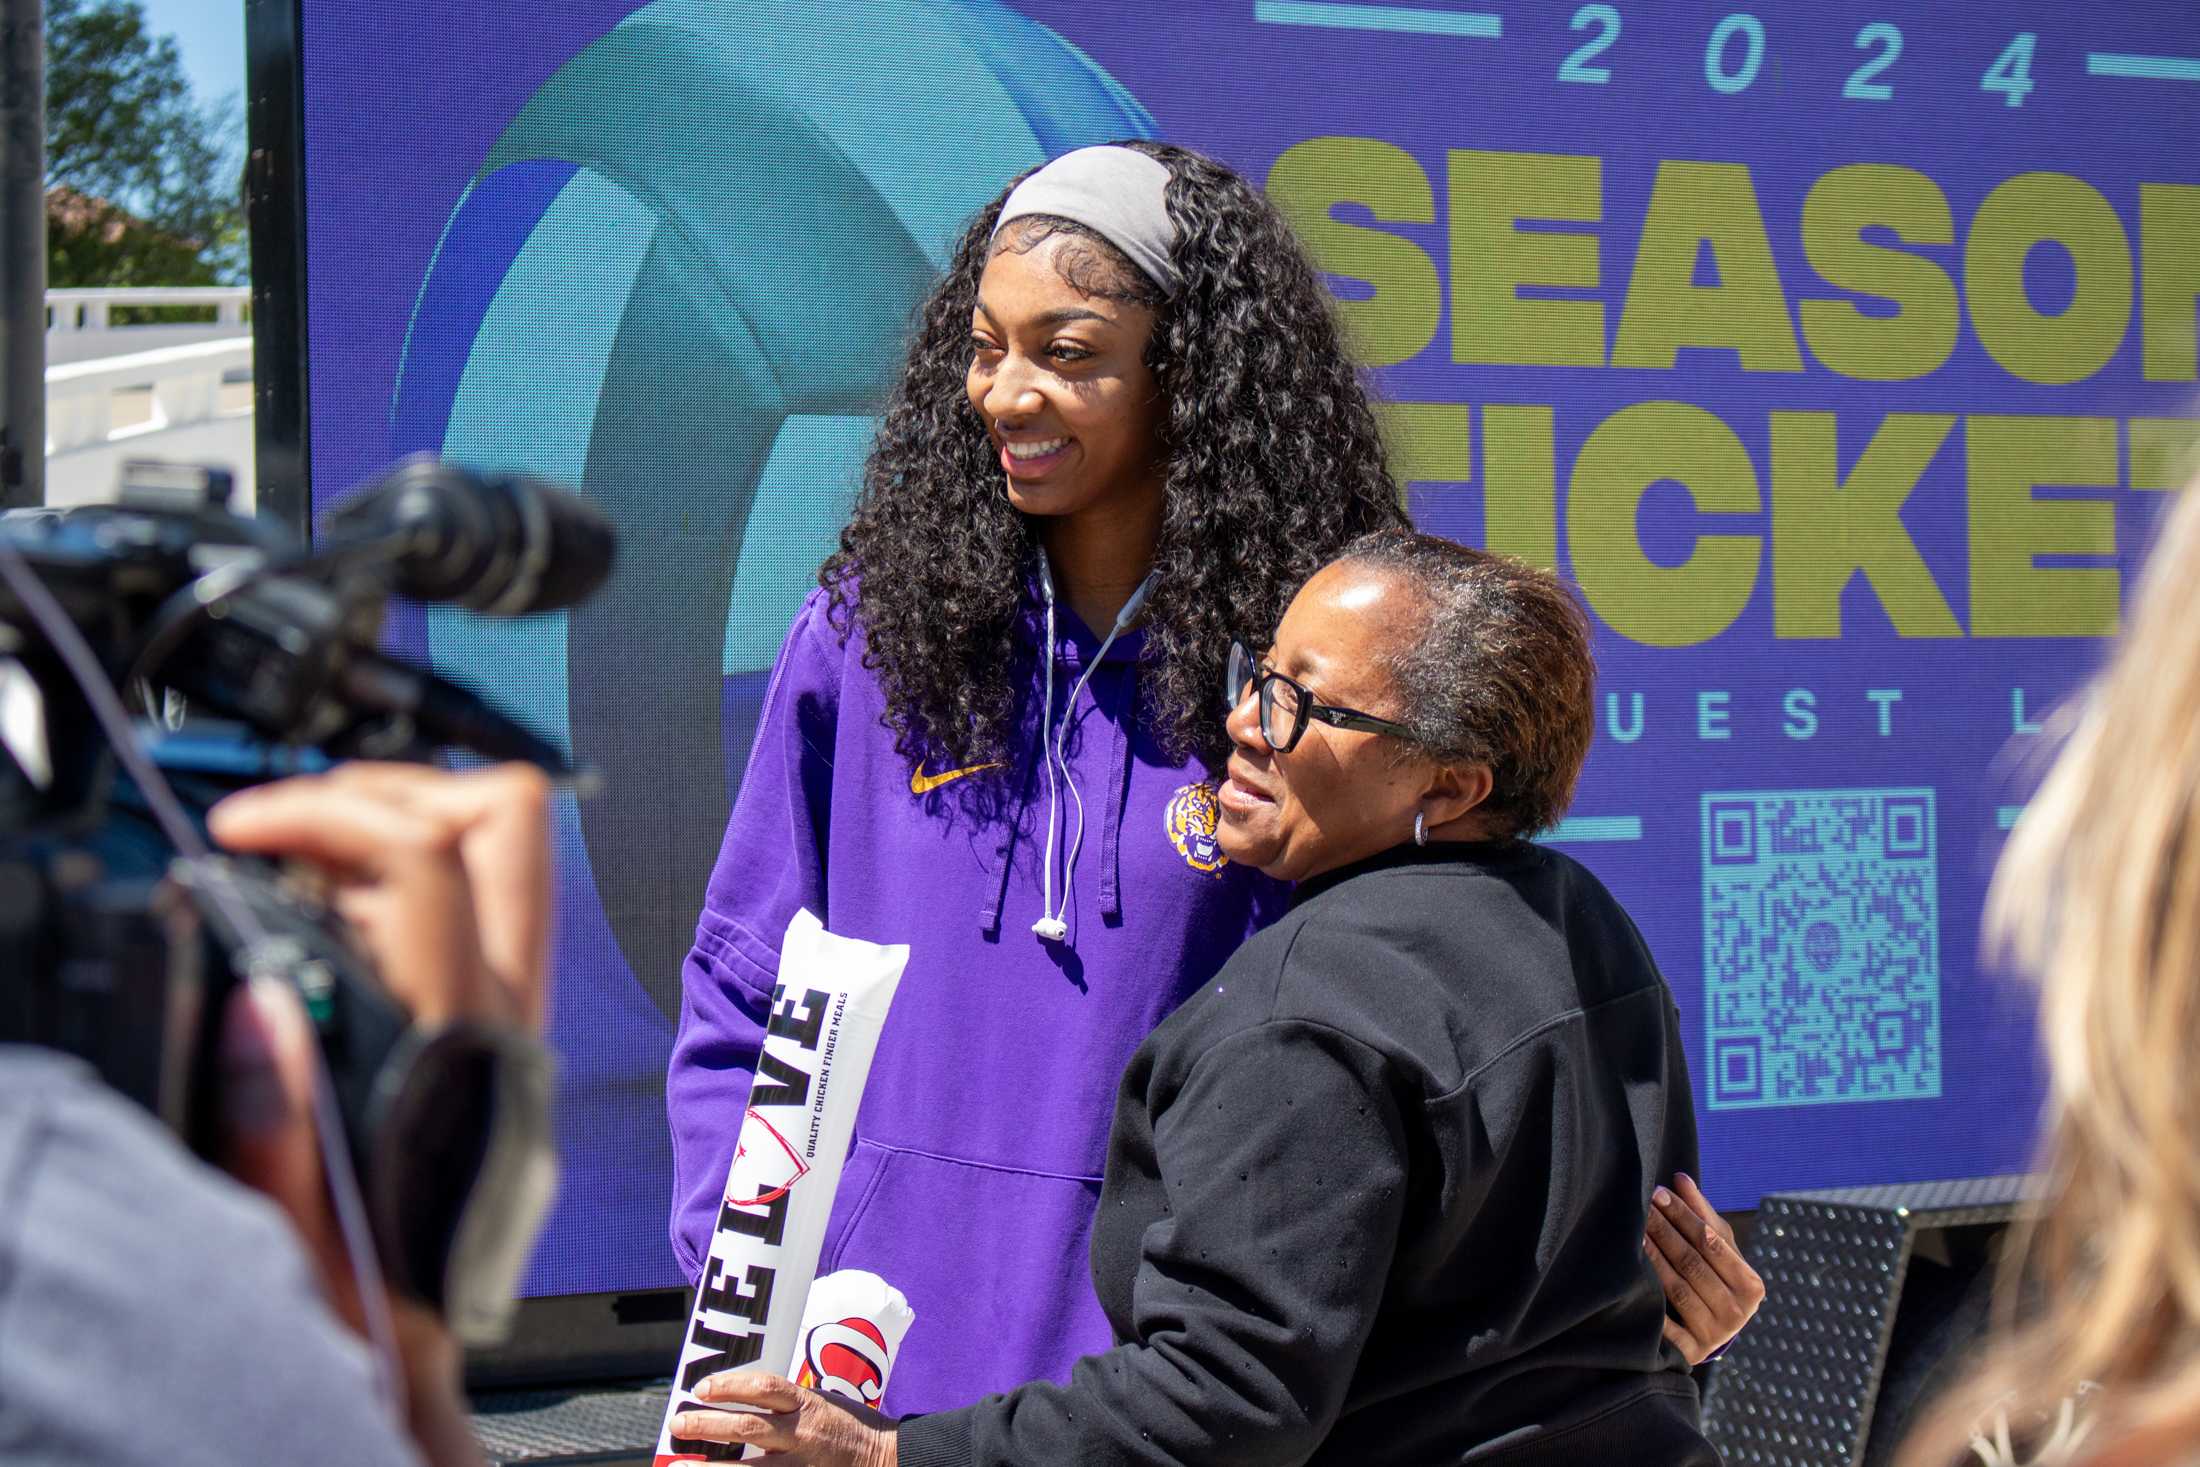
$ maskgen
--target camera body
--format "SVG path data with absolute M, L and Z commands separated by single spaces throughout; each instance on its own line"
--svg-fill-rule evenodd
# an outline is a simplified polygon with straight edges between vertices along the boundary
M 226 473 L 133 464 L 116 504 L 0 519 L 0 549 L 36 576 L 110 684 L 163 714 L 135 724 L 138 759 L 118 760 L 52 613 L 10 590 L 0 600 L 0 973 L 0 1039 L 73 1052 L 205 1157 L 219 1147 L 219 1034 L 238 985 L 274 981 L 294 989 L 310 1018 L 383 1273 L 394 1288 L 439 1310 L 463 1343 L 493 1343 L 508 1328 L 513 1290 L 550 1194 L 549 1060 L 531 1038 L 474 1025 L 421 1029 L 386 990 L 347 928 L 300 882 L 270 863 L 207 853 L 203 812 L 228 791 L 359 755 L 423 758 L 452 737 L 427 716 L 487 731 L 490 754 L 555 754 L 460 691 L 386 661 L 374 646 L 395 568 L 404 565 L 408 533 L 374 532 L 317 552 L 267 524 L 228 513 Z M 459 473 L 414 460 L 398 470 L 413 481 Z

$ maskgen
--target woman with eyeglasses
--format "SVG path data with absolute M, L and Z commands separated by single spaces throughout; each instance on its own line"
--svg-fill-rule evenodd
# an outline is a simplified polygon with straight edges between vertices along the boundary
M 1231 747 L 1212 703 L 1232 642 L 1265 640 L 1297 585 L 1360 533 L 1404 523 L 1369 401 L 1342 343 L 1322 281 L 1261 192 L 1216 162 L 1177 146 L 1141 142 L 1076 150 L 1015 182 L 974 220 L 919 316 L 904 373 L 882 420 L 854 515 L 781 650 L 683 980 L 683 1013 L 666 1086 L 675 1162 L 674 1245 L 692 1278 L 709 1241 L 790 916 L 805 906 L 838 933 L 912 948 L 869 1081 L 821 1265 L 869 1269 L 905 1292 L 916 1312 L 886 1400 L 903 1412 L 953 1405 L 1040 1375 L 1059 1379 L 1112 1331 L 1083 1274 L 1106 1147 L 1109 1092 L 1136 1047 L 1290 896 L 1224 846 L 1217 778 Z M 1672 1269 L 1677 1333 L 1693 1357 L 1730 1337 L 1755 1305 L 1754 1284 L 1709 1205 L 1687 1183 L 1649 1222 L 1658 1263 Z
M 1091 1255 L 1092 1280 L 1117 1342 L 1053 1380 L 899 1423 L 849 1411 L 770 1376 L 715 1376 L 702 1397 L 763 1414 L 689 1413 L 681 1431 L 761 1445 L 768 1460 L 824 1467 L 1026 1467 L 1191 1464 L 1714 1464 L 1683 1355 L 1665 1336 L 1665 1299 L 1639 1237 L 1657 1179 L 1695 1164 L 1695 1127 L 1674 1002 L 1627 912 L 1583 866 L 1527 839 L 1564 813 L 1591 740 L 1594 673 L 1585 616 L 1563 583 L 1516 561 L 1398 530 L 1361 538 L 1299 590 L 1263 659 L 1236 649 L 1225 681 L 1232 751 L 1219 795 L 1222 846 L 1234 860 L 1296 885 L 1291 912 L 1249 941 L 1138 1048 L 1118 1086 Z

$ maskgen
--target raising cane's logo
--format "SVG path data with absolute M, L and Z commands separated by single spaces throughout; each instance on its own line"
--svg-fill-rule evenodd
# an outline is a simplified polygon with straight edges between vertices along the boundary
M 1218 875 L 1229 862 L 1215 838 L 1220 812 L 1214 787 L 1204 782 L 1185 785 L 1176 791 L 1165 810 L 1165 829 L 1174 847 L 1193 870 Z
M 856 1316 L 818 1324 L 809 1330 L 803 1342 L 804 1356 L 796 1384 L 875 1407 L 881 1398 L 889 1366 L 887 1343 L 878 1327 L 868 1318 Z
M 726 1191 L 726 1201 L 737 1207 L 765 1206 L 781 1199 L 810 1168 L 783 1136 L 753 1108 L 746 1113 Z

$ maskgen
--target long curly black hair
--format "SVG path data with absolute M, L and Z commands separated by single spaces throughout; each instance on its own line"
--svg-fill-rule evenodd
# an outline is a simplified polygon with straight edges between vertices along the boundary
M 1124 143 L 1163 162 L 1172 176 L 1165 192 L 1181 285 L 1167 300 L 1115 247 L 1070 221 L 1047 220 L 1043 232 L 1004 230 L 1003 246 L 1029 250 L 1045 232 L 1087 236 L 1058 257 L 1078 289 L 1156 305 L 1146 359 L 1164 399 L 1165 502 L 1146 617 L 1140 705 L 1145 723 L 1170 754 L 1218 768 L 1229 752 L 1218 698 L 1230 642 L 1264 643 L 1302 581 L 1363 532 L 1406 523 L 1370 400 L 1344 347 L 1327 292 L 1286 223 L 1259 192 L 1230 169 L 1190 149 L 1142 140 Z M 904 369 L 866 464 L 856 510 L 818 576 L 843 639 L 857 613 L 887 702 L 886 722 L 906 758 L 952 768 L 1006 757 L 1038 656 L 1021 624 L 1037 542 L 1030 519 L 1012 507 L 987 431 L 965 392 L 973 308 L 1001 206 L 1017 179 L 970 222 L 942 279 L 921 307 Z

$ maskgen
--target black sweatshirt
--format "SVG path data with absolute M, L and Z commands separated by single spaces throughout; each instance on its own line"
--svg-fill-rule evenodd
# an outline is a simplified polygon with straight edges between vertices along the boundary
M 1138 1049 L 1120 1085 L 1090 1258 L 1096 1291 L 1121 1344 L 1076 1363 L 1067 1386 L 1039 1381 L 966 1408 L 905 1420 L 898 1441 L 901 1467 L 1112 1467 L 1123 1465 L 1537 1463 L 1717 1464 L 1697 1429 L 1697 1396 L 1682 1359 L 1662 1338 L 1663 1292 L 1641 1247 L 1651 1186 L 1697 1160 L 1692 1104 L 1673 1002 L 1635 926 L 1603 886 L 1570 857 L 1524 842 L 1404 847 L 1304 884 L 1289 915 L 1252 939 Z

